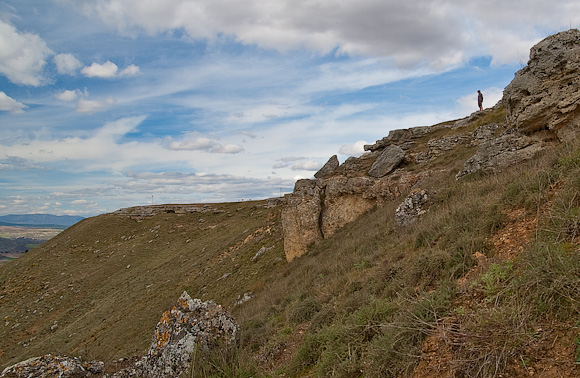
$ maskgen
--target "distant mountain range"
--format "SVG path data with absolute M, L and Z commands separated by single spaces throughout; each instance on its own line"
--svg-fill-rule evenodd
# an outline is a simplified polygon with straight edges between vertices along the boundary
M 49 214 L 11 214 L 9 215 L 0 216 L 0 225 L 9 226 L 46 227 L 67 228 L 85 218 L 79 216 L 72 216 L 64 215 L 60 216 Z

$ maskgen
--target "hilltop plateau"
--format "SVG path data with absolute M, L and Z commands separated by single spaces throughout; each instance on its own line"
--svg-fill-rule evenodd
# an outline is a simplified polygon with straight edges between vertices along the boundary
M 498 105 L 458 120 L 390 132 L 385 138 L 365 147 L 366 153 L 340 164 L 335 156 L 311 179 L 298 181 L 293 192 L 277 199 L 237 203 L 166 205 L 127 208 L 81 221 L 19 259 L 0 267 L 0 369 L 37 355 L 76 356 L 91 362 L 69 376 L 162 377 L 142 367 L 157 364 L 158 349 L 173 337 L 167 326 L 200 304 L 183 293 L 204 301 L 212 300 L 227 309 L 239 328 L 224 314 L 235 342 L 212 349 L 210 342 L 187 351 L 188 377 L 471 377 L 580 377 L 580 143 L 576 140 L 580 132 L 580 31 L 570 30 L 548 37 L 532 48 L 528 65 L 516 73 Z M 21 366 L 5 370 L 1 378 L 25 376 Z M 203 324 L 214 310 L 204 310 Z

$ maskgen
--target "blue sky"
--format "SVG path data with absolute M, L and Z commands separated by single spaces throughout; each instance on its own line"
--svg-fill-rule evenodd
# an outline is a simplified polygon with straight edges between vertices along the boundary
M 477 110 L 476 91 L 482 89 L 485 107 L 494 106 L 516 71 L 526 65 L 530 47 L 550 34 L 580 25 L 580 4 L 574 1 L 529 1 L 377 0 L 244 0 L 0 0 L 0 214 L 45 213 L 90 216 L 130 206 L 149 204 L 222 202 L 275 197 L 292 191 L 296 179 L 310 177 L 335 153 L 341 161 L 363 153 L 362 145 L 373 143 L 395 129 L 427 125 L 467 116 Z

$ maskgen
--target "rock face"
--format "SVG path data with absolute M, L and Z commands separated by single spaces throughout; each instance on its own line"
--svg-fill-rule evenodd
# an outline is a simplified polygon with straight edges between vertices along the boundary
M 578 106 L 580 98 L 580 31 L 572 29 L 548 37 L 540 42 L 531 49 L 528 65 L 516 73 L 514 79 L 504 90 L 503 101 L 508 113 L 507 118 L 508 126 L 520 129 L 524 133 L 529 134 L 542 130 L 549 130 L 555 134 L 561 139 L 568 137 L 568 134 L 576 135 L 576 126 L 580 123 Z
M 165 312 L 158 323 L 147 355 L 130 362 L 129 366 L 111 375 L 110 378 L 160 378 L 185 376 L 190 366 L 190 358 L 195 347 L 209 350 L 217 346 L 237 343 L 239 335 L 239 327 L 225 309 L 211 301 L 203 302 L 198 299 L 192 299 L 185 291 L 180 297 L 176 306 L 172 309 Z M 104 373 L 104 363 L 96 361 L 88 362 L 82 362 L 79 358 L 57 357 L 50 355 L 46 355 L 24 361 L 7 368 L 1 373 L 0 378 L 28 378 L 32 377 L 47 378 L 73 378 L 110 377 Z
M 468 174 L 481 170 L 486 172 L 493 171 L 498 171 L 507 167 L 532 158 L 538 152 L 545 148 L 545 143 L 522 134 L 516 129 L 510 129 L 497 138 L 490 139 L 480 144 L 477 153 L 464 163 L 464 169 L 457 173 L 456 180 Z
M 59 357 L 48 354 L 44 356 L 32 358 L 21 362 L 7 368 L 0 375 L 1 378 L 26 378 L 30 377 L 41 378 L 80 378 L 101 377 L 104 371 L 104 363 L 100 362 L 82 362 L 79 358 Z
M 343 175 L 330 177 L 323 179 L 301 180 L 296 183 L 294 192 L 285 196 L 285 204 L 282 211 L 282 223 L 284 234 L 284 247 L 287 260 L 290 261 L 306 252 L 309 246 L 330 236 L 346 224 L 356 219 L 362 214 L 377 205 L 385 201 L 394 199 L 412 188 L 419 181 L 429 173 L 413 174 L 402 171 L 394 171 L 391 175 L 380 178 L 376 178 L 368 176 L 348 177 Z

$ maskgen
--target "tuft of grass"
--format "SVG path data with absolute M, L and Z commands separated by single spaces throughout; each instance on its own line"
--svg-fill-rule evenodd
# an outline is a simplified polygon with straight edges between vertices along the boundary
M 239 346 L 224 342 L 209 350 L 207 350 L 196 345 L 190 357 L 191 359 L 189 371 L 182 378 L 243 378 L 262 377 L 256 366 L 252 364 L 253 359 L 245 355 Z

